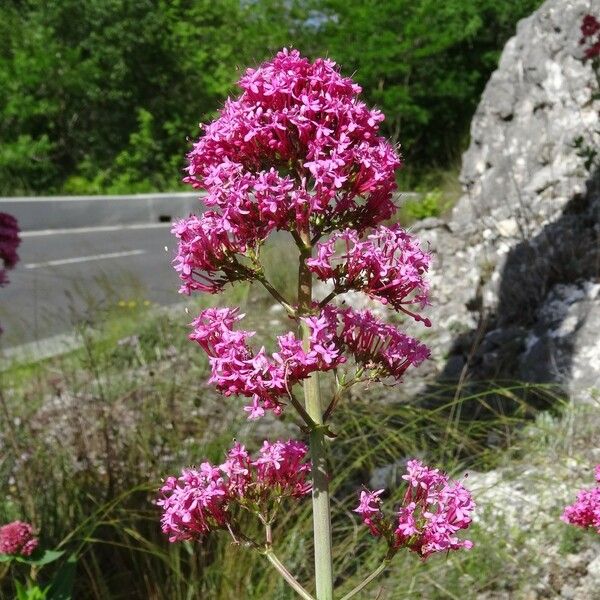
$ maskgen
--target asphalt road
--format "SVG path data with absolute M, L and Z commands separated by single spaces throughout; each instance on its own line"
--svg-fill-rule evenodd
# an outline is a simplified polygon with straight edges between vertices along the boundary
M 180 303 L 184 298 L 178 294 L 179 280 L 171 265 L 175 250 L 175 239 L 170 233 L 169 220 L 203 210 L 196 193 L 154 194 L 113 197 L 0 198 L 0 211 L 15 215 L 23 230 L 19 253 L 21 260 L 9 274 L 10 284 L 0 289 L 0 325 L 5 331 L 0 337 L 0 350 L 12 352 L 17 348 L 72 332 L 75 323 L 85 320 L 99 310 L 133 300 L 144 300 L 161 305 Z M 34 344 L 33 352 L 38 353 L 41 344 Z
M 0 290 L 0 323 L 5 331 L 0 339 L 3 349 L 73 330 L 74 323 L 82 320 L 99 308 L 108 308 L 123 300 L 140 299 L 160 304 L 169 304 L 181 301 L 181 296 L 177 293 L 178 278 L 170 263 L 175 245 L 168 222 L 120 226 L 102 226 L 76 229 L 24 232 L 19 252 L 21 259 L 16 268 L 9 273 L 10 284 Z
M 86 320 L 100 310 L 133 300 L 165 305 L 181 302 L 183 298 L 178 294 L 179 280 L 171 265 L 175 250 L 175 239 L 170 233 L 170 220 L 203 210 L 197 193 L 149 194 L 129 196 L 18 198 L 0 198 L 0 211 L 14 214 L 22 229 L 22 242 L 19 249 L 20 261 L 9 274 L 10 283 L 0 289 L 0 325 L 5 331 L 0 337 L 0 349 L 9 355 L 17 349 L 24 349 L 26 354 L 51 351 L 57 338 L 68 338 L 76 323 Z

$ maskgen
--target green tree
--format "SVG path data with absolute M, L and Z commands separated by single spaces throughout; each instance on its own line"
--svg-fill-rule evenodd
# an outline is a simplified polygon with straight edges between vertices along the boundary
M 284 3 L 264 2 L 258 7 L 235 0 L 47 0 L 43 2 L 8 0 L 0 9 L 0 137 L 4 149 L 0 153 L 0 187 L 5 194 L 31 190 L 45 193 L 58 191 L 70 175 L 69 186 L 98 192 L 129 180 L 133 188 L 177 185 L 189 136 L 197 136 L 197 122 L 209 119 L 230 91 L 239 73 L 239 66 L 259 61 L 287 40 L 283 19 L 268 21 L 263 15 L 274 15 Z M 140 168 L 136 176 L 122 161 L 139 153 L 134 146 L 152 134 L 152 158 L 130 162 Z M 151 115 L 152 125 L 141 123 L 142 115 Z
M 233 88 L 241 70 L 265 59 L 284 46 L 294 46 L 310 57 L 329 55 L 363 85 L 365 99 L 386 112 L 385 134 L 402 143 L 408 164 L 425 169 L 449 164 L 461 151 L 475 107 L 505 41 L 514 33 L 516 20 L 532 12 L 540 0 L 385 0 L 95 0 L 4 0 L 0 5 L 0 194 L 30 193 L 130 191 L 172 189 L 179 185 L 186 151 L 198 133 L 197 123 L 209 120 Z
M 349 73 L 356 72 L 356 78 L 363 87 L 368 102 L 378 105 L 386 114 L 385 131 L 394 141 L 400 141 L 412 164 L 445 165 L 456 157 L 485 83 L 494 68 L 503 45 L 514 32 L 516 21 L 529 14 L 540 4 L 539 0 L 456 0 L 388 0 L 382 3 L 375 0 L 317 0 L 312 7 L 321 17 L 317 33 L 321 44 Z

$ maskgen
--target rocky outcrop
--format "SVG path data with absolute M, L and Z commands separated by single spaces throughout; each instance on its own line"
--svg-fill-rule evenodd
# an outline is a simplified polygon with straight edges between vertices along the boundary
M 597 76 L 590 61 L 584 61 L 579 28 L 585 13 L 600 12 L 600 2 L 584 0 L 548 0 L 532 15 L 519 23 L 516 35 L 506 44 L 498 68 L 488 83 L 472 123 L 470 147 L 464 155 L 461 177 L 464 193 L 444 227 L 427 222 L 414 227 L 422 238 L 429 241 L 436 255 L 433 277 L 431 317 L 437 330 L 427 341 L 433 348 L 441 381 L 505 379 L 559 383 L 568 391 L 584 398 L 600 386 L 600 251 L 600 162 L 594 152 L 600 149 L 600 101 Z
M 489 545 L 489 540 L 495 540 L 506 556 L 502 577 L 486 591 L 473 595 L 479 600 L 494 600 L 564 598 L 574 600 L 589 600 L 600 598 L 600 537 L 592 531 L 584 532 L 558 519 L 566 506 L 574 502 L 578 490 L 593 488 L 592 467 L 600 461 L 600 442 L 597 433 L 600 423 L 600 412 L 596 406 L 583 404 L 567 410 L 563 418 L 556 418 L 545 412 L 519 433 L 519 446 L 524 450 L 521 454 L 507 453 L 494 470 L 484 473 L 469 472 L 467 481 L 478 506 L 474 521 L 486 535 L 481 546 Z

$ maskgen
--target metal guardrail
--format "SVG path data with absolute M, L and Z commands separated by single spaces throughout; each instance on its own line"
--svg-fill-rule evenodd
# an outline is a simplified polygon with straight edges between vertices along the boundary
M 23 231 L 58 229 L 167 222 L 202 210 L 199 192 L 98 196 L 13 197 L 0 197 L 0 212 L 6 212 L 14 215 Z

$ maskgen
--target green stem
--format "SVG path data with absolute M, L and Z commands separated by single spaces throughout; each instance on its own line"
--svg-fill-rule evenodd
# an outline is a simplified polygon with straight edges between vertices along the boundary
M 316 591 L 316 600 L 333 600 L 333 580 L 331 518 L 329 488 L 329 476 L 327 466 L 324 428 L 316 427 L 310 431 L 310 450 L 312 465 L 313 488 L 312 493 Z M 312 275 L 306 267 L 305 260 L 312 255 L 309 232 L 302 234 L 303 246 L 300 253 L 298 288 L 298 303 L 299 313 L 310 311 L 312 300 Z M 305 408 L 311 419 L 318 425 L 322 425 L 324 408 L 321 402 L 318 373 L 314 372 L 304 383 Z M 303 346 L 307 350 L 309 346 L 310 331 L 307 324 L 301 323 Z
M 386 569 L 390 562 L 390 559 L 386 558 L 380 566 L 364 580 L 347 594 L 342 597 L 341 600 L 348 600 L 357 594 L 361 591 L 375 579 Z
M 309 429 L 311 430 L 318 425 L 315 423 L 302 404 L 291 392 L 287 392 L 291 403 L 299 414 Z
M 296 314 L 294 309 L 291 305 L 275 287 L 262 275 L 256 277 L 257 279 L 263 286 L 272 296 L 277 302 L 282 305 L 291 317 L 295 317 Z
M 305 600 L 316 600 L 308 591 L 306 591 L 303 587 L 279 560 L 272 551 L 268 550 L 264 554 L 270 562 L 286 581 L 299 595 L 299 596 Z

